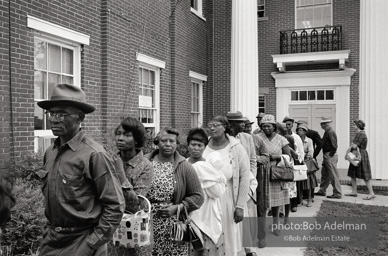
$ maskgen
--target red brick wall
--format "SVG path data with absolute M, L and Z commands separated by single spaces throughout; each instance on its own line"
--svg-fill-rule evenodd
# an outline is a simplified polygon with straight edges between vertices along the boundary
M 0 39 L 0 73 L 1 71 L 0 80 L 0 110 L 1 114 L 0 117 L 0 171 L 8 166 L 9 161 L 12 156 L 11 151 L 12 141 L 11 123 L 10 121 L 11 117 L 10 108 L 10 95 L 9 78 L 10 80 L 9 71 L 9 5 L 9 1 L 0 1 L 0 26 L 1 34 L 3 35 Z
M 4 169 L 6 160 L 11 157 L 14 150 L 16 157 L 28 152 L 33 152 L 34 128 L 34 31 L 26 26 L 27 14 L 90 36 L 90 44 L 83 46 L 81 57 L 81 84 L 87 95 L 88 102 L 96 107 L 96 111 L 86 117 L 83 128 L 100 142 L 107 142 L 107 133 L 118 124 L 120 119 L 125 116 L 138 116 L 138 64 L 135 53 L 139 52 L 165 62 L 167 67 L 161 71 L 160 84 L 160 126 L 174 126 L 185 133 L 190 129 L 191 93 L 189 70 L 208 76 L 209 22 L 201 19 L 190 11 L 190 1 L 145 1 L 141 0 L 125 1 L 99 0 L 101 1 L 40 0 L 34 1 L 22 0 L 16 2 L 12 1 L 10 13 L 8 9 L 8 1 L 1 1 L 1 27 L 4 36 L 8 34 L 8 13 L 12 16 L 11 31 L 11 65 L 8 64 L 8 35 L 0 38 L 2 49 L 1 57 L 2 84 L 0 88 L 2 100 L 0 107 L 3 112 L 0 129 L 1 138 L 0 167 Z M 209 85 L 205 85 L 204 98 L 208 98 Z M 209 7 L 204 6 L 204 15 L 208 16 Z M 10 86 L 8 72 L 10 66 L 12 70 Z M 10 111 L 11 102 L 9 96 L 12 91 L 12 111 Z

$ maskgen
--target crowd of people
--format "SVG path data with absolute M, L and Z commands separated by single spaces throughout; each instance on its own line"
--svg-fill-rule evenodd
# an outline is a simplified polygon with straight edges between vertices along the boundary
M 191 129 L 187 135 L 188 159 L 177 152 L 180 133 L 176 128 L 162 128 L 154 140 L 156 149 L 145 156 L 141 150 L 145 140 L 145 129 L 142 123 L 133 117 L 127 117 L 113 130 L 117 151 L 111 154 L 83 132 L 80 126 L 86 115 L 96 109 L 85 101 L 85 93 L 78 87 L 66 84 L 59 84 L 54 87 L 50 100 L 38 102 L 38 106 L 48 111 L 52 132 L 58 137 L 44 155 L 44 169 L 37 173 L 43 181 L 42 191 L 46 199 L 45 214 L 50 224 L 44 236 L 39 255 L 106 255 L 108 242 L 118 226 L 125 211 L 135 213 L 138 209 L 138 194 L 145 197 L 151 202 L 151 242 L 148 246 L 133 248 L 119 248 L 116 252 L 120 255 L 209 255 L 234 255 L 245 250 L 246 255 L 256 255 L 243 241 L 243 232 L 249 233 L 251 247 L 266 247 L 266 215 L 272 216 L 273 224 L 277 224 L 283 214 L 286 225 L 290 212 L 296 212 L 299 205 L 310 207 L 314 201 L 314 195 L 325 196 L 327 187 L 332 184 L 334 193 L 326 197 L 337 199 L 342 197 L 337 168 L 337 140 L 335 132 L 330 126 L 331 120 L 327 118 L 321 119 L 321 126 L 325 132 L 322 140 L 317 131 L 309 129 L 307 121 L 285 117 L 282 122 L 276 122 L 273 115 L 261 113 L 257 115 L 258 128 L 252 132 L 252 123 L 240 111 L 230 112 L 225 116 L 218 115 L 210 119 L 205 127 Z M 318 156 L 322 148 L 323 154 L 321 183 L 318 192 L 313 193 L 318 184 L 315 172 L 309 172 L 306 180 L 294 182 L 270 180 L 270 168 L 283 161 L 293 165 L 302 165 Z M 362 120 L 357 120 L 354 125 L 358 132 L 349 150 L 361 150 L 362 164 L 357 167 L 350 165 L 348 175 L 352 178 L 353 190 L 348 196 L 357 196 L 356 178 L 364 179 L 371 193 L 365 199 L 369 200 L 375 197 L 370 183 L 371 175 L 368 155 L 366 150 L 367 140 L 364 130 L 365 124 Z M 171 228 L 185 210 L 202 234 L 204 249 L 197 251 L 188 243 L 177 243 L 171 237 Z M 9 215 L 9 210 L 14 201 L 9 183 L 0 181 L 1 202 L 0 209 L 2 218 Z M 258 217 L 256 222 L 248 223 L 248 231 L 244 230 L 243 217 Z M 282 231 L 275 228 L 272 233 L 278 237 Z M 296 124 L 296 134 L 292 128 Z

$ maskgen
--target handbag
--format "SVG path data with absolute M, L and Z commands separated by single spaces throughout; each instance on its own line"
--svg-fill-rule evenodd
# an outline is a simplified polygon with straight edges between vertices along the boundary
M 357 149 L 352 151 L 351 147 L 350 146 L 348 150 L 347 150 L 345 158 L 354 166 L 357 167 L 360 165 L 361 161 L 361 156 L 358 146 Z
M 149 245 L 150 243 L 151 230 L 150 226 L 151 210 L 151 205 L 148 199 L 141 195 L 137 195 L 139 199 L 145 200 L 148 206 L 148 210 L 140 210 L 134 214 L 124 213 L 120 224 L 113 234 L 113 243 L 115 246 L 119 246 L 127 248 L 135 248 Z
M 317 162 L 316 159 L 312 158 L 311 159 L 305 160 L 305 164 L 306 164 L 308 171 L 307 169 L 307 174 L 313 173 L 319 170 L 319 167 Z
M 307 165 L 303 164 L 304 165 L 294 165 L 293 169 L 294 177 L 294 181 L 298 181 L 307 180 L 307 169 L 308 171 Z
M 282 156 L 285 166 L 278 166 L 278 165 L 270 167 L 270 181 L 281 181 L 285 182 L 294 181 L 294 174 L 293 169 L 290 165 L 288 161 Z
M 183 204 L 183 206 L 185 213 L 184 220 L 179 219 L 181 215 L 180 212 L 180 205 L 178 205 L 177 218 L 172 227 L 170 236 L 172 241 L 181 243 L 182 242 L 187 242 L 191 243 L 195 251 L 204 250 L 204 242 L 202 233 L 198 227 L 194 223 L 189 216 L 186 208 Z

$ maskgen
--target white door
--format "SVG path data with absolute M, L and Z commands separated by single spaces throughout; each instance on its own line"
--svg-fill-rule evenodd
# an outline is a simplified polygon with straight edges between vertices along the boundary
M 335 104 L 296 104 L 294 105 L 289 105 L 289 115 L 297 121 L 300 120 L 306 120 L 308 123 L 308 127 L 318 132 L 322 138 L 324 131 L 320 126 L 320 122 L 323 116 L 332 120 L 332 127 L 335 131 L 336 123 L 336 108 Z M 317 160 L 321 165 L 322 161 L 322 152 L 317 156 Z M 294 125 L 294 130 L 296 127 Z

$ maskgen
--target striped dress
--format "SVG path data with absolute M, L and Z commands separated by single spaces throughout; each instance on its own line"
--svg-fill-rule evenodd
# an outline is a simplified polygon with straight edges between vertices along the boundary
M 282 189 L 281 184 L 281 182 L 277 181 L 270 181 L 270 207 L 273 207 L 282 206 L 290 203 L 288 189 Z M 282 149 L 284 146 L 288 144 L 288 142 L 286 138 L 277 134 L 270 141 L 268 138 L 264 133 L 260 133 L 259 136 L 263 139 L 264 143 L 265 144 L 270 155 L 272 154 L 277 155 L 281 155 L 282 153 Z M 276 161 L 271 161 L 271 166 L 275 166 L 276 165 Z

